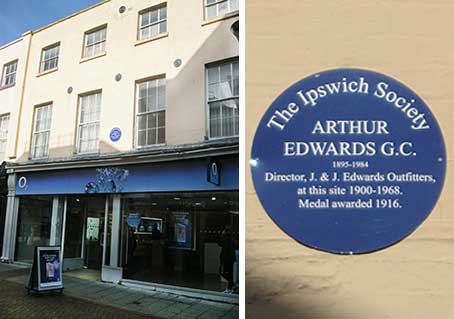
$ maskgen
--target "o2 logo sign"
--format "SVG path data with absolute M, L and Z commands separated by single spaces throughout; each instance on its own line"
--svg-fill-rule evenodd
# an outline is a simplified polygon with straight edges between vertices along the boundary
M 289 87 L 270 105 L 260 122 L 254 138 L 250 163 L 252 176 L 257 195 L 264 209 L 274 222 L 287 234 L 302 244 L 324 251 L 341 254 L 355 254 L 371 252 L 393 245 L 412 233 L 429 215 L 436 203 L 443 187 L 446 170 L 446 152 L 441 130 L 434 116 L 424 101 L 405 85 L 390 77 L 376 72 L 358 69 L 335 69 L 312 75 Z
M 17 186 L 22 189 L 26 190 L 28 187 L 27 182 L 28 184 L 27 178 L 24 176 L 23 176 L 18 179 Z

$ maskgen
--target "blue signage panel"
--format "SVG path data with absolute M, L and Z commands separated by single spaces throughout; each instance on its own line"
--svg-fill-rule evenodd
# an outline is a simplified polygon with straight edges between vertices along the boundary
M 187 191 L 211 191 L 238 190 L 238 155 L 233 155 L 217 157 L 218 164 L 222 166 L 222 183 L 216 185 L 207 181 L 207 168 L 212 163 L 206 159 L 197 159 L 155 163 L 151 163 L 110 167 L 87 168 L 36 172 L 20 173 L 16 184 L 16 195 L 23 195 L 54 194 L 107 193 L 158 192 Z
M 290 236 L 308 246 L 325 251 L 343 254 L 365 253 L 381 249 L 400 241 L 416 229 L 427 217 L 434 207 L 441 192 L 445 177 L 446 165 L 446 152 L 441 132 L 436 120 L 424 101 L 406 86 L 392 78 L 375 72 L 357 69 L 338 69 L 319 73 L 306 78 L 287 89 L 272 103 L 259 123 L 253 143 L 251 158 L 251 171 L 257 194 L 265 210 L 277 225 Z
M 129 227 L 137 228 L 139 225 L 141 221 L 141 216 L 139 215 L 140 214 L 130 213 L 127 218 L 126 221 Z

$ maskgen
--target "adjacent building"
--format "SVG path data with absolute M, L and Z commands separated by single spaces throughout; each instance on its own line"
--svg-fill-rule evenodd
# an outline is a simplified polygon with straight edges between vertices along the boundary
M 228 236 L 232 253 L 237 251 L 238 217 L 239 49 L 236 34 L 238 21 L 238 1 L 178 0 L 106 0 L 26 35 L 0 49 L 0 63 L 3 67 L 0 95 L 0 152 L 4 162 L 4 227 L 2 261 L 31 263 L 35 245 L 61 245 L 63 252 L 64 271 L 88 269 L 105 281 L 158 286 L 162 285 L 217 292 L 225 290 L 226 283 L 219 274 L 221 242 Z

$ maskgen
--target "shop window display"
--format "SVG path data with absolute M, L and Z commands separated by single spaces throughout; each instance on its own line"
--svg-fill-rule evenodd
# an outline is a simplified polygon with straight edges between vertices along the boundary
M 207 290 L 235 292 L 237 277 L 235 270 L 238 253 L 238 192 L 195 192 L 193 193 L 164 193 L 132 194 L 124 196 L 122 211 L 123 215 L 122 246 L 121 256 L 125 279 L 142 281 Z
M 20 198 L 19 215 L 17 230 L 16 253 L 16 261 L 31 263 L 34 252 L 34 247 L 38 245 L 49 245 L 51 229 L 52 203 L 52 196 L 32 196 Z

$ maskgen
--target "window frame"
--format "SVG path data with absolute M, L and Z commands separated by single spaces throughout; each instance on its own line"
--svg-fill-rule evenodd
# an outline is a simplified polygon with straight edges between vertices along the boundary
M 39 74 L 49 72 L 53 70 L 57 70 L 58 68 L 60 53 L 60 48 L 61 42 L 57 42 L 42 48 L 41 53 L 39 68 Z M 58 48 L 58 52 L 56 57 L 51 58 L 47 60 L 44 60 L 45 52 L 48 50 L 55 49 L 53 48 Z M 56 59 L 57 60 L 56 65 L 55 67 L 44 70 L 43 64 L 44 66 L 46 62 L 51 60 L 55 60 Z
M 136 40 L 139 41 L 145 41 L 152 38 L 160 36 L 167 33 L 168 31 L 168 11 L 167 2 L 162 2 L 162 3 L 155 5 L 139 11 L 138 13 L 137 34 Z M 162 23 L 165 22 L 166 24 L 166 30 L 158 33 L 154 35 L 150 35 L 149 37 L 143 38 L 141 37 L 142 31 L 143 29 L 152 27 L 154 25 L 158 25 Z M 149 23 L 146 27 L 142 27 L 142 19 L 143 15 L 153 11 L 157 11 L 158 9 L 158 21 L 153 23 Z M 166 8 L 166 18 L 164 19 L 160 19 L 161 15 L 161 10 L 162 8 Z M 160 29 L 161 31 L 161 26 Z
M 91 29 L 84 32 L 83 42 L 82 49 L 82 54 L 81 56 L 82 60 L 86 59 L 90 59 L 97 56 L 105 54 L 107 51 L 107 33 L 108 23 L 101 25 Z M 105 36 L 104 40 L 96 42 L 95 42 L 89 46 L 91 47 L 104 42 L 104 50 L 93 54 L 91 55 L 85 55 L 87 51 L 88 45 L 87 47 L 88 41 L 88 36 L 93 33 L 101 31 L 105 29 Z
M 2 74 L 0 85 L 0 88 L 5 88 L 13 86 L 16 84 L 17 77 L 18 61 L 20 60 L 16 59 L 6 63 L 3 65 Z M 15 65 L 15 69 L 14 72 L 13 72 L 6 74 L 8 67 L 12 65 Z M 6 79 L 11 76 L 12 74 L 14 78 L 14 79 L 13 83 L 6 84 Z
M 49 101 L 51 102 L 48 102 L 37 105 L 34 107 L 33 116 L 32 131 L 30 147 L 30 158 L 33 159 L 39 159 L 48 158 L 49 154 L 50 137 L 52 124 L 53 106 L 53 101 Z M 38 131 L 36 131 L 37 125 L 37 111 L 39 108 L 43 108 L 45 107 L 49 107 L 50 109 L 49 128 L 44 130 Z M 35 154 L 36 144 L 36 140 L 35 136 L 36 136 L 47 132 L 49 137 L 47 141 L 47 145 L 46 154 L 42 156 L 36 156 Z
M 210 114 L 210 103 L 214 103 L 219 102 L 230 100 L 238 100 L 237 104 L 239 109 L 240 105 L 239 100 L 240 99 L 239 88 L 238 89 L 238 95 L 233 95 L 228 98 L 221 98 L 216 100 L 210 101 L 209 98 L 209 88 L 208 69 L 215 67 L 220 67 L 225 64 L 231 64 L 231 74 L 233 74 L 233 70 L 232 68 L 234 63 L 237 62 L 239 67 L 239 56 L 205 64 L 205 96 L 206 118 L 206 135 L 208 140 L 217 140 L 222 139 L 235 138 L 239 137 L 239 127 L 237 134 L 233 135 L 225 136 L 221 133 L 221 136 L 211 137 Z M 238 70 L 238 81 L 239 79 L 239 68 Z M 238 117 L 240 111 L 238 108 Z M 220 131 L 222 132 L 222 126 Z
M 77 114 L 76 131 L 75 148 L 75 152 L 77 155 L 92 154 L 96 154 L 100 152 L 100 135 L 101 121 L 102 99 L 102 89 L 86 92 L 78 95 L 78 109 Z M 86 97 L 97 94 L 101 94 L 101 99 L 99 107 L 99 120 L 81 123 L 82 102 L 82 98 Z M 80 148 L 81 144 L 81 130 L 82 126 L 93 125 L 91 124 L 98 123 L 99 127 L 97 142 L 97 146 L 95 150 L 83 151 L 82 152 Z
M 0 149 L 0 160 L 4 160 L 6 158 L 7 146 L 8 140 L 8 136 L 10 121 L 10 117 L 11 119 L 10 113 L 2 113 L 4 114 L 0 114 L 0 144 L 4 142 L 5 144 L 5 151 L 3 152 L 2 153 Z M 4 118 L 7 118 L 6 130 L 5 128 L 3 131 L 1 125 L 4 120 Z M 3 133 L 6 132 L 6 133 L 3 137 Z
M 239 12 L 239 8 L 236 10 L 231 10 L 231 2 L 234 0 L 217 0 L 213 3 L 208 4 L 207 1 L 209 0 L 203 0 L 204 15 L 204 19 L 205 21 L 209 21 L 218 19 L 222 19 L 223 17 L 227 17 L 231 15 L 233 15 Z M 223 3 L 227 2 L 229 7 L 229 11 L 227 13 L 220 15 L 219 12 L 219 4 Z M 217 12 L 216 16 L 209 18 L 208 15 L 208 8 L 213 6 L 216 6 L 216 12 Z
M 139 124 L 138 126 L 140 116 L 146 116 L 150 114 L 164 111 L 165 117 L 166 118 L 167 100 L 167 83 L 166 74 L 161 74 L 159 75 L 153 76 L 138 80 L 135 81 L 135 96 L 134 119 L 134 148 L 139 149 L 144 149 L 153 147 L 157 147 L 166 145 L 167 129 L 166 121 L 165 119 L 164 126 L 164 142 L 160 143 L 150 144 L 139 146 Z M 160 80 L 164 80 L 165 105 L 163 109 L 157 109 L 157 110 L 139 113 L 139 96 L 140 92 L 139 85 L 143 83 L 155 81 L 159 81 Z M 160 127 L 156 125 L 155 130 L 156 128 L 157 133 Z M 156 135 L 156 140 L 158 140 L 158 135 Z M 156 117 L 156 121 L 158 121 L 158 117 Z M 157 96 L 158 99 L 158 93 Z

